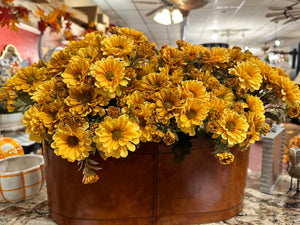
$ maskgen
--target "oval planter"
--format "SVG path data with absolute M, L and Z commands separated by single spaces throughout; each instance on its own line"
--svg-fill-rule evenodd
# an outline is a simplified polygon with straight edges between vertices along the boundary
M 14 113 L 0 113 L 0 131 L 13 131 L 24 128 L 24 124 L 23 126 L 22 120 L 24 116 L 22 112 L 18 112 Z
M 181 164 L 174 163 L 174 156 L 169 148 L 153 143 L 141 144 L 140 148 L 125 159 L 111 159 L 103 160 L 99 158 L 102 170 L 98 171 L 100 178 L 98 182 L 86 185 L 81 182 L 82 176 L 76 163 L 70 163 L 54 154 L 53 150 L 43 145 L 45 162 L 48 202 L 52 219 L 58 224 L 85 225 L 180 225 L 206 223 L 228 219 L 236 215 L 241 211 L 247 174 L 249 151 L 243 152 L 234 152 L 235 160 L 233 164 L 226 166 L 219 164 L 217 160 L 212 153 L 214 147 L 211 141 L 203 139 L 193 139 L 191 152 Z

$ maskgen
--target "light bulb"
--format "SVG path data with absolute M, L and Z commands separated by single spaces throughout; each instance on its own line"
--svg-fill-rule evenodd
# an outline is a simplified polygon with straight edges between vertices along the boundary
M 211 37 L 215 42 L 219 37 L 220 36 L 216 33 L 214 33 Z
M 276 39 L 278 40 L 275 40 L 274 44 L 276 45 L 274 46 L 279 46 L 280 44 L 280 40 Z
M 169 25 L 171 24 L 171 20 L 170 11 L 166 8 L 162 10 L 162 12 L 157 13 L 153 19 L 155 21 L 161 24 L 165 25 Z
M 183 21 L 183 17 L 179 9 L 176 9 L 172 11 L 172 19 L 174 24 L 181 23 Z

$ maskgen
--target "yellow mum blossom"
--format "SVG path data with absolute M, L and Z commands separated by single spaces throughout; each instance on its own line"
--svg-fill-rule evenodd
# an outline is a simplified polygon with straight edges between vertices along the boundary
M 51 61 L 47 64 L 47 68 L 48 72 L 54 76 L 64 71 L 69 62 L 70 58 L 71 58 L 71 54 L 66 50 L 61 50 L 63 51 L 58 51 L 54 53 L 50 60 Z
M 125 63 L 117 58 L 112 58 L 114 57 L 110 56 L 108 57 L 96 62 L 91 72 L 96 80 L 95 84 L 97 87 L 102 88 L 106 91 L 111 93 L 113 98 L 115 96 L 115 92 L 119 97 L 121 94 L 120 86 L 125 86 L 129 83 L 128 82 L 125 77 Z
M 254 143 L 260 139 L 260 132 L 262 129 L 265 123 L 265 117 L 263 113 L 255 112 L 250 112 L 246 114 L 248 125 L 249 123 L 249 130 L 248 128 L 246 139 L 238 146 L 243 147 L 250 147 L 250 145 Z
M 62 158 L 66 159 L 70 162 L 74 162 L 76 160 L 80 161 L 88 157 L 89 156 L 89 152 L 93 150 L 91 146 L 92 141 L 87 132 L 85 132 L 85 129 L 81 127 L 71 128 L 71 127 L 67 125 L 64 127 L 60 127 L 58 128 L 53 136 L 53 142 L 51 146 L 54 150 L 55 154 L 62 157 Z
M 300 92 L 299 88 L 295 83 L 295 82 L 286 77 L 281 77 L 281 92 L 283 101 L 285 101 L 288 106 L 292 106 L 296 105 L 300 103 Z
M 29 136 L 30 140 L 33 140 L 39 143 L 40 143 L 45 139 L 47 135 L 47 131 L 45 126 L 44 125 L 44 121 L 48 121 L 52 119 L 50 115 L 48 115 L 40 110 L 37 106 L 32 106 L 24 113 L 24 117 L 22 120 L 23 123 L 26 128 L 26 133 L 29 133 Z
M 96 174 L 90 174 L 92 175 L 84 176 L 83 179 L 83 183 L 86 184 L 91 184 L 97 182 L 99 180 L 99 176 Z
M 193 61 L 200 57 L 201 52 L 206 51 L 208 51 L 209 50 L 201 45 L 193 45 L 187 42 L 182 41 L 178 41 L 176 42 L 179 48 L 184 51 L 186 60 L 191 61 Z
M 139 115 L 137 114 L 141 113 L 143 106 L 145 102 L 145 98 L 143 96 L 141 92 L 137 91 L 136 91 L 131 94 L 131 95 L 127 97 L 127 101 L 126 102 L 131 111 L 134 115 Z
M 77 57 L 70 61 L 65 70 L 61 75 L 63 78 L 63 80 L 68 86 L 69 87 L 79 86 L 86 81 L 89 70 L 89 65 L 88 61 L 87 61 L 82 58 Z
M 231 105 L 229 102 L 225 102 L 223 99 L 219 98 L 216 96 L 211 92 L 209 94 L 210 97 L 208 98 L 210 99 L 209 104 L 209 108 L 212 110 L 216 111 L 220 114 L 224 112 L 223 111 Z M 215 119 L 214 117 L 213 119 Z
M 71 127 L 82 127 L 86 129 L 87 129 L 89 125 L 85 119 L 85 118 L 79 115 L 72 115 L 69 111 L 65 111 L 60 109 L 61 111 L 58 112 L 57 117 L 58 123 L 57 127 L 59 126 L 64 127 L 67 125 Z
M 48 104 L 54 101 L 55 101 L 57 95 L 56 94 L 56 87 L 57 89 L 56 82 L 56 77 L 53 77 L 53 78 L 44 82 L 40 85 L 38 86 L 36 90 L 33 94 L 32 99 L 40 104 Z
M 234 105 L 234 110 L 238 112 L 240 114 L 244 113 L 244 109 L 248 107 L 248 105 L 246 103 L 238 101 L 239 102 L 235 102 Z
M 89 47 L 81 48 L 76 52 L 76 56 L 72 57 L 71 61 L 73 61 L 73 58 L 79 57 L 77 58 L 82 59 L 87 62 L 91 63 L 95 61 L 97 59 L 102 56 L 100 52 L 100 49 L 96 47 L 92 46 L 87 46 Z
M 233 68 L 229 69 L 229 74 L 231 74 L 237 76 L 239 80 L 239 84 L 241 88 L 243 88 L 247 90 L 250 89 L 251 93 L 252 92 L 259 89 L 262 82 L 262 77 L 261 72 L 259 68 L 256 64 L 253 63 L 248 61 L 249 62 L 243 62 L 239 63 Z
M 245 57 L 240 47 L 235 46 L 231 49 L 228 49 L 229 54 L 230 56 L 230 60 L 232 64 L 236 64 L 236 62 L 238 62 L 243 61 Z
M 172 84 L 173 85 L 177 86 L 181 85 L 181 84 L 183 80 L 185 75 L 186 75 L 183 69 L 182 68 L 178 68 L 171 71 L 170 70 L 169 66 L 165 65 L 167 66 L 163 67 L 160 74 L 164 74 L 169 80 Z
M 143 32 L 136 31 L 136 30 L 124 27 L 117 29 L 117 33 L 120 35 L 125 35 L 131 37 L 135 42 L 140 43 L 146 42 L 148 41 L 146 36 L 143 33 Z
M 68 97 L 67 97 L 65 101 L 66 103 L 70 108 L 70 112 L 75 115 L 78 114 L 84 117 L 88 115 L 89 114 L 95 115 L 103 110 L 104 109 L 100 106 L 105 106 L 107 105 L 110 98 L 104 96 L 100 93 L 92 86 L 91 86 L 83 84 L 81 86 L 77 87 L 70 88 L 70 92 Z
M 270 125 L 267 123 L 265 123 L 263 130 L 263 134 L 265 137 L 268 133 L 270 129 Z
M 220 163 L 224 165 L 229 165 L 229 164 L 233 163 L 234 159 L 234 155 L 230 153 L 225 152 L 223 153 L 218 153 L 217 156 Z
M 143 77 L 142 81 L 140 83 L 142 90 L 151 91 L 157 91 L 165 87 L 167 87 L 171 85 L 171 81 L 170 83 L 169 78 L 164 72 L 160 73 L 151 73 Z
M 18 97 L 17 91 L 14 87 L 14 84 L 13 79 L 9 79 L 7 83 L 5 83 L 5 86 L 1 88 L 0 93 L 0 101 L 3 101 L 5 104 L 8 112 L 13 112 L 15 109 L 15 104 L 14 106 L 15 101 Z
M 215 89 L 218 89 L 221 85 L 219 81 L 218 80 L 217 78 L 212 75 L 211 75 L 209 71 L 204 72 L 206 73 L 199 73 L 198 78 L 197 76 L 197 80 L 202 81 L 203 85 L 206 87 L 207 91 L 211 91 Z
M 123 157 L 123 158 L 127 157 L 129 151 L 133 152 L 136 150 L 136 146 L 139 142 L 140 133 L 139 126 L 137 123 L 130 119 L 129 119 L 127 115 L 123 115 L 118 118 L 105 117 L 104 122 L 100 123 L 99 128 L 95 130 L 96 135 L 93 140 L 97 143 L 97 147 L 100 151 L 104 152 L 105 156 L 110 157 L 118 158 Z
M 228 104 L 233 104 L 234 102 L 235 96 L 232 91 L 232 89 L 228 88 L 223 85 L 222 84 L 219 88 L 215 89 L 212 90 L 213 94 L 219 98 L 223 99 L 224 101 L 230 103 Z
M 248 105 L 249 109 L 251 112 L 260 113 L 265 113 L 265 109 L 263 103 L 259 97 L 251 95 L 247 95 L 246 102 Z
M 300 107 L 298 106 L 294 107 L 289 107 L 287 111 L 288 116 L 292 118 L 295 118 L 299 115 L 300 111 Z
M 170 46 L 165 45 L 163 46 L 162 46 L 160 51 L 162 58 L 163 63 L 164 61 L 164 65 L 167 65 L 171 68 L 169 69 L 174 69 L 180 66 L 184 63 L 183 61 L 184 53 L 178 49 L 170 47 Z
M 183 86 L 181 88 L 182 92 L 182 96 L 184 99 L 191 98 L 201 99 L 203 101 L 207 101 L 209 100 L 209 96 L 207 92 L 205 87 L 204 87 L 202 82 L 200 81 L 192 80 L 194 81 L 189 80 L 187 81 L 183 81 L 181 85 Z
M 170 119 L 175 116 L 178 112 L 177 111 L 178 107 L 180 107 L 182 102 L 180 98 L 181 98 L 181 94 L 179 90 L 177 89 L 163 89 L 159 92 L 155 92 L 156 100 L 156 110 L 158 118 L 162 123 L 167 124 L 168 124 Z
M 35 67 L 24 67 L 26 68 L 21 68 L 14 76 L 13 78 L 16 90 L 21 90 L 30 94 L 32 94 L 41 83 L 46 80 L 46 77 L 43 69 L 39 69 Z
M 116 57 L 122 57 L 127 55 L 131 53 L 134 49 L 135 48 L 133 39 L 128 37 L 124 35 L 118 35 L 120 36 L 114 35 L 110 36 L 112 37 L 108 37 L 102 40 L 101 45 L 102 46 L 101 49 L 102 50 L 104 55 L 110 55 Z
M 86 36 L 86 41 L 87 41 L 89 46 L 94 47 L 98 49 L 99 48 L 101 48 L 101 44 L 102 40 L 106 38 L 106 36 L 102 34 L 104 33 L 101 31 L 94 31 L 96 32 L 87 33 Z
M 155 106 L 155 105 L 156 104 L 147 102 L 143 104 L 141 104 L 140 112 L 137 114 L 135 114 L 139 122 L 139 125 L 141 132 L 140 140 L 143 142 L 151 142 L 153 137 L 155 134 L 157 127 L 153 124 L 152 117 L 154 112 Z
M 202 53 L 202 57 L 201 59 L 204 64 L 202 67 L 202 69 L 211 72 L 213 67 L 217 67 L 218 68 L 222 65 L 228 62 L 229 58 L 229 54 L 227 50 L 228 49 L 218 47 L 216 48 L 214 47 L 209 50 L 210 51 L 205 51 Z
M 194 125 L 201 125 L 206 118 L 208 114 L 209 110 L 209 105 L 207 102 L 203 101 L 200 99 L 187 99 L 187 100 L 180 113 L 176 117 L 176 121 L 178 125 L 179 128 L 188 128 Z
M 229 147 L 232 147 L 233 145 L 241 143 L 246 137 L 247 131 L 249 127 L 249 125 L 245 116 L 241 115 L 234 111 L 229 109 L 225 109 L 221 116 L 220 120 L 218 122 L 220 126 L 220 128 L 216 133 L 221 136 L 224 142 L 228 144 Z
M 167 146 L 171 145 L 175 143 L 175 134 L 173 132 L 169 131 L 167 131 L 167 132 L 163 137 L 163 141 Z

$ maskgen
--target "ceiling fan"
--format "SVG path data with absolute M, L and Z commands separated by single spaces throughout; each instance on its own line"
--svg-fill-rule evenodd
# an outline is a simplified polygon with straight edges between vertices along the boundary
M 159 6 L 157 7 L 146 14 L 146 16 L 150 16 L 166 7 L 171 7 L 178 8 L 184 16 L 187 16 L 189 11 L 195 9 L 200 8 L 207 4 L 208 2 L 208 0 L 184 0 L 186 1 L 178 0 L 160 0 L 159 2 L 147 1 L 134 1 L 134 3 L 145 4 L 155 4 Z
M 271 21 L 272 22 L 277 22 L 281 20 L 287 20 L 282 24 L 286 24 L 297 20 L 300 19 L 300 7 L 297 7 L 297 6 L 300 2 L 300 0 L 295 0 L 297 1 L 290 5 L 289 6 L 283 7 L 270 6 L 269 9 L 275 12 L 268 13 L 264 16 L 268 18 L 274 17 L 273 18 Z

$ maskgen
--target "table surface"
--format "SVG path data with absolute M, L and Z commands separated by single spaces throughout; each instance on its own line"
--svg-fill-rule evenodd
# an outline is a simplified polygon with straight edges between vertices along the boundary
M 216 225 L 226 224 L 233 225 L 269 225 L 273 224 L 284 225 L 293 225 L 300 224 L 300 193 L 296 194 L 295 190 L 287 193 L 290 183 L 290 177 L 287 175 L 283 175 L 271 195 L 259 192 L 260 184 L 260 173 L 256 173 L 249 171 L 248 176 L 247 185 L 245 190 L 244 207 L 240 214 L 228 220 L 209 224 Z M 0 203 L 0 225 L 56 225 L 49 216 L 48 210 L 46 189 L 45 186 L 39 194 L 30 199 L 16 203 Z M 296 184 L 296 180 L 294 179 L 294 185 Z

